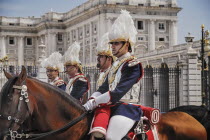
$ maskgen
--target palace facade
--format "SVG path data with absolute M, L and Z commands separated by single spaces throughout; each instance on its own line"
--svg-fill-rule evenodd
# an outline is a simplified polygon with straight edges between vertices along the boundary
M 68 47 L 75 41 L 77 41 L 81 43 L 80 59 L 83 65 L 94 65 L 96 62 L 96 50 L 97 42 L 101 36 L 109 30 L 112 24 L 119 14 L 121 9 L 129 10 L 135 22 L 136 27 L 138 30 L 137 42 L 134 53 L 139 55 L 156 50 L 160 50 L 170 48 L 175 45 L 177 45 L 177 13 L 182 9 L 177 6 L 176 0 L 88 0 L 87 2 L 65 13 L 47 12 L 39 18 L 31 17 L 26 18 L 20 17 L 8 17 L 0 16 L 0 33 L 1 57 L 7 55 L 9 58 L 9 65 L 39 65 L 39 60 L 43 51 L 40 46 L 41 44 L 45 46 L 44 51 L 47 58 L 52 52 L 59 51 L 62 55 Z

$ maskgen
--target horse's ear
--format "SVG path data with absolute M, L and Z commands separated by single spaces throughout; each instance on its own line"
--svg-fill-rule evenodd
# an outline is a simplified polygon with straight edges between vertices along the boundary
M 22 68 L 21 72 L 18 77 L 18 83 L 22 83 L 26 78 L 27 76 L 26 69 L 23 65 Z
M 5 71 L 7 70 L 3 69 L 4 73 L 4 74 L 8 80 L 9 79 L 12 78 L 12 75 L 9 73 Z

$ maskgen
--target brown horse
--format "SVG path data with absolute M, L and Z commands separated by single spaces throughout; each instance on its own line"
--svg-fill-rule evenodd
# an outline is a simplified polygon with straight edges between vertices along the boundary
M 167 112 L 169 113 L 165 113 L 161 114 L 161 117 L 159 122 L 157 125 L 158 132 L 159 138 L 161 140 L 207 140 L 207 136 L 205 128 L 195 119 L 191 116 L 186 113 L 182 112 Z
M 76 119 L 82 115 L 85 111 L 81 104 L 75 99 L 56 87 L 50 85 L 33 78 L 27 77 L 25 67 L 23 67 L 21 72 L 19 76 L 12 77 L 9 73 L 5 72 L 5 76 L 9 79 L 2 89 L 0 99 L 0 133 L 1 137 L 10 130 L 16 131 L 23 128 L 26 131 L 38 133 L 49 132 L 61 128 L 67 124 L 71 121 Z M 56 135 L 49 135 L 43 139 L 50 140 L 83 140 L 85 135 L 88 130 L 88 119 L 86 115 L 83 119 L 76 124 L 65 131 L 60 133 Z M 24 84 L 27 88 L 27 89 L 23 86 Z
M 87 138 L 86 135 L 88 131 L 89 123 L 91 120 L 84 109 L 82 105 L 75 99 L 56 87 L 50 85 L 33 78 L 27 77 L 25 67 L 23 67 L 21 72 L 19 76 L 12 77 L 9 73 L 5 72 L 5 75 L 8 79 L 1 91 L 0 96 L 0 140 L 7 136 L 13 140 L 17 138 L 29 139 L 31 138 L 49 140 L 84 140 Z M 206 133 L 205 128 L 192 117 L 185 113 L 177 112 L 173 112 L 169 113 L 162 114 L 160 121 L 157 125 L 159 140 L 206 140 Z
M 207 132 L 207 140 L 210 140 L 210 111 L 206 108 L 208 107 L 203 106 L 187 105 L 183 106 L 179 106 L 168 111 L 171 111 L 169 112 L 175 111 L 184 112 L 192 116 L 202 124 L 205 128 Z

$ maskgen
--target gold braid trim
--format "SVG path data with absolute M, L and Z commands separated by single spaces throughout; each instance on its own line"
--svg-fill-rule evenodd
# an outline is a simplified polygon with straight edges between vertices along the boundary
M 120 61 L 117 65 L 117 66 L 112 65 L 111 70 L 110 68 L 110 72 L 108 76 L 108 80 L 109 84 L 112 84 L 115 79 L 116 74 L 120 66 L 125 62 L 129 60 L 132 60 L 136 57 L 133 56 L 129 56 L 131 57 L 127 57 L 121 60 Z
M 104 82 L 110 70 L 110 67 L 109 67 L 101 78 L 99 77 L 101 79 L 98 79 L 97 84 L 98 87 L 100 87 Z M 100 75 L 99 74 L 99 76 L 100 76 Z

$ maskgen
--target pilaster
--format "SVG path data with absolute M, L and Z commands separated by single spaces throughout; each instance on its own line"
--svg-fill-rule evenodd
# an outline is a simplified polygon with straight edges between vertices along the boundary
M 198 69 L 197 58 L 197 53 L 192 47 L 191 49 L 191 44 L 190 46 L 187 53 L 188 71 L 187 86 L 188 84 L 188 105 L 201 105 L 201 90 L 200 92 L 201 84 L 201 79 L 200 81 L 201 74 L 200 76 L 201 72 L 199 68 Z
M 155 21 L 154 20 L 150 20 L 149 27 L 149 38 L 148 36 L 149 42 L 148 41 L 149 44 L 149 51 L 151 51 L 155 50 Z
M 89 53 L 90 57 L 89 55 L 89 60 L 88 64 L 91 64 L 92 60 L 92 34 L 93 30 L 92 26 L 93 26 L 92 22 L 90 22 L 90 27 L 89 25 L 90 29 L 90 37 L 89 42 L 90 40 L 89 46 L 90 44 L 90 50 L 89 48 L 90 51 L 90 55 Z
M 18 66 L 20 66 L 24 65 L 24 41 L 23 43 L 24 40 L 22 36 L 18 38 Z
M 1 36 L 0 39 L 1 44 L 0 42 L 1 46 L 1 49 L 0 47 L 1 51 L 1 54 L 0 57 L 1 55 L 0 59 L 4 57 L 5 55 L 6 57 L 6 41 L 5 43 L 6 37 L 5 36 Z
M 171 47 L 175 45 L 177 45 L 177 22 L 175 21 L 171 21 L 170 24 L 170 29 L 169 27 L 170 31 L 170 37 L 169 35 L 170 41 L 170 45 L 169 43 L 170 46 L 168 47 Z

